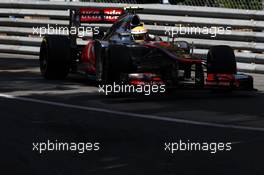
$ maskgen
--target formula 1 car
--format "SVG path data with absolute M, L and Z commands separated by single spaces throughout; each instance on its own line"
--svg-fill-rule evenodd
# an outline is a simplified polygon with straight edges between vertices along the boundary
M 184 41 L 178 41 L 174 37 L 169 41 L 163 41 L 159 36 L 152 36 L 146 32 L 143 24 L 133 8 L 122 9 L 118 8 L 80 8 L 80 9 L 70 9 L 70 28 L 74 27 L 79 28 L 82 24 L 101 23 L 111 23 L 112 25 L 106 33 L 100 31 L 94 34 L 90 37 L 82 37 L 86 44 L 82 45 L 77 44 L 78 34 L 60 35 L 46 35 L 41 44 L 39 59 L 41 74 L 47 79 L 63 79 L 70 73 L 79 73 L 84 74 L 100 83 L 106 84 L 116 82 L 125 82 L 131 84 L 139 84 L 160 83 L 164 84 L 169 87 L 186 87 L 190 85 L 196 88 L 219 88 L 249 90 L 253 90 L 253 78 L 248 75 L 237 73 L 237 69 L 234 51 L 228 46 L 223 45 L 210 47 L 206 61 L 193 54 L 193 46 Z M 133 31 L 137 28 L 139 30 Z

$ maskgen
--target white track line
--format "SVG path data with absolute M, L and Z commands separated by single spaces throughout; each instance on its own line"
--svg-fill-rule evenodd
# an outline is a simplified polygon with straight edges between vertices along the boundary
M 189 120 L 181 119 L 166 117 L 151 115 L 141 114 L 126 112 L 119 111 L 106 109 L 92 107 L 82 106 L 75 105 L 62 103 L 36 99 L 23 97 L 16 96 L 5 94 L 0 94 L 0 97 L 4 98 L 17 100 L 29 102 L 44 104 L 62 107 L 67 108 L 83 110 L 96 112 L 100 112 L 124 116 L 128 116 L 138 118 L 148 119 L 164 121 L 171 122 L 179 123 L 196 125 L 203 126 L 216 127 L 221 128 L 236 129 L 254 131 L 259 131 L 264 132 L 264 128 L 256 127 L 241 126 L 237 125 L 221 124 L 216 123 L 204 122 Z

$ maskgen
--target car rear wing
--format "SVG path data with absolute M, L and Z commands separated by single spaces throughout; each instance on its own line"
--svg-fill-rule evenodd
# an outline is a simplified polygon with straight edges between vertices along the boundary
M 86 8 L 72 9 L 70 11 L 70 25 L 72 26 L 81 25 L 81 23 L 115 23 L 113 22 L 117 21 L 118 17 L 125 13 L 125 10 L 121 8 L 92 8 L 88 7 L 90 8 Z
M 79 29 L 82 25 L 83 24 L 106 23 L 104 24 L 110 23 L 110 24 L 115 22 L 118 20 L 119 16 L 123 15 L 125 12 L 126 11 L 122 8 L 111 8 L 113 7 L 107 8 L 98 8 L 88 7 L 84 7 L 82 8 L 74 9 L 70 9 L 70 14 L 69 29 L 75 28 L 73 29 Z M 70 31 L 69 35 L 73 42 L 74 44 L 74 39 L 75 41 L 78 36 L 78 33 L 72 34 Z
M 135 13 L 136 10 L 141 10 L 141 8 L 137 7 L 116 8 L 114 7 L 101 8 L 89 7 L 81 7 L 83 8 L 74 9 L 70 9 L 70 14 L 69 29 L 75 28 L 76 29 L 80 28 L 83 24 L 93 24 L 97 23 L 98 24 L 102 23 L 107 24 L 111 24 L 116 22 L 120 16 L 126 13 Z M 76 46 L 76 38 L 78 38 L 78 33 L 73 34 L 69 31 L 69 35 L 74 46 L 75 44 Z M 93 35 L 95 34 L 94 32 Z

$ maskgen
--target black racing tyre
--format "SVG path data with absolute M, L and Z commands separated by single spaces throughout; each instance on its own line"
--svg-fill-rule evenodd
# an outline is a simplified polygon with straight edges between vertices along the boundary
M 103 84 L 107 84 L 115 82 L 117 83 L 120 82 L 121 78 L 121 74 L 124 73 L 128 72 L 131 68 L 131 62 L 128 48 L 125 46 L 118 45 L 115 45 L 111 46 L 107 49 L 95 49 L 100 52 L 95 54 L 97 54 L 96 58 L 97 62 L 97 73 L 96 77 L 98 82 Z
M 112 75 L 113 77 L 114 72 L 112 72 L 113 74 L 111 75 L 111 70 L 109 68 L 109 59 L 108 48 L 105 48 L 101 47 L 101 45 L 99 41 L 98 40 L 95 44 L 95 48 L 96 64 L 96 81 L 100 84 L 106 84 L 111 83 L 111 77 Z
M 236 74 L 237 72 L 237 68 L 236 61 L 233 49 L 231 47 L 223 45 L 218 45 L 220 46 L 213 46 L 209 51 L 207 57 L 207 72 L 210 73 L 217 73 Z
M 105 48 L 102 48 L 101 45 L 100 41 L 96 40 L 95 41 L 94 47 L 96 62 L 96 80 L 98 83 L 102 83 L 103 77 L 103 60 L 105 56 Z
M 69 37 L 65 36 L 55 35 L 48 35 L 43 38 L 43 39 L 41 44 L 39 57 L 40 69 L 42 76 L 47 79 L 65 79 L 68 74 L 70 69 L 71 57 L 71 48 L 70 41 Z
M 204 80 L 205 82 L 204 77 L 204 72 L 202 64 L 196 64 L 195 67 L 195 87 L 199 89 L 205 88 L 204 87 Z

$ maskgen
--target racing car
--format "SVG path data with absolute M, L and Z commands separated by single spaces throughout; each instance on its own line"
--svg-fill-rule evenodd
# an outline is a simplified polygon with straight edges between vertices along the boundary
M 100 24 L 104 23 L 113 24 L 106 32 L 100 31 L 89 37 L 82 37 L 86 45 L 77 44 L 78 34 L 60 35 L 46 35 L 41 43 L 39 59 L 41 73 L 44 78 L 49 79 L 63 79 L 70 73 L 79 73 L 102 84 L 117 82 L 125 82 L 129 84 L 140 84 L 159 83 L 164 84 L 168 87 L 184 87 L 190 86 L 201 89 L 206 88 L 216 88 L 249 90 L 253 90 L 253 80 L 252 76 L 237 72 L 237 67 L 234 52 L 231 47 L 224 45 L 220 45 L 211 47 L 208 52 L 207 59 L 205 60 L 194 54 L 192 45 L 184 41 L 178 41 L 176 37 L 164 42 L 161 37 L 149 34 L 140 18 L 136 13 L 135 8 L 128 8 L 124 9 L 118 8 L 80 8 L 70 10 L 70 19 L 69 28 L 96 23 Z

